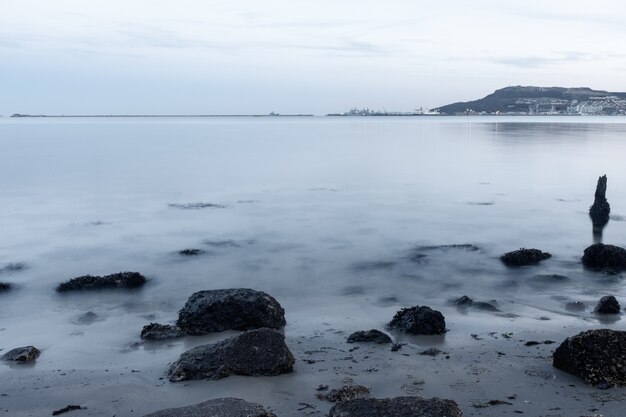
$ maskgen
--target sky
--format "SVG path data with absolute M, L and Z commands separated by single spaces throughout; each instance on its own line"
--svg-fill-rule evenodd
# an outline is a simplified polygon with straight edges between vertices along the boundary
M 479 98 L 508 85 L 588 87 L 612 91 L 626 91 L 626 9 L 621 1 L 528 1 L 452 0 L 443 1 L 399 0 L 377 1 L 333 0 L 175 0 L 0 0 L 0 116 L 16 113 L 43 114 L 265 114 L 270 112 L 323 114 L 348 110 L 353 107 L 405 111 Z

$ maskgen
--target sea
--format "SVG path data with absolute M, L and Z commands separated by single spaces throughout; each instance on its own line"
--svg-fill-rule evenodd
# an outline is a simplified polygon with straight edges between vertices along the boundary
M 0 281 L 11 283 L 13 289 L 0 295 L 0 349 L 34 345 L 43 351 L 35 366 L 25 369 L 0 367 L 0 393 L 19 378 L 68 368 L 96 374 L 148 367 L 162 370 L 182 352 L 205 338 L 147 345 L 138 338 L 142 327 L 151 322 L 174 324 L 179 310 L 193 291 L 243 287 L 266 291 L 284 306 L 288 323 L 285 332 L 305 336 L 327 323 L 346 332 L 368 328 L 383 328 L 399 308 L 423 304 L 444 312 L 449 327 L 468 333 L 505 321 L 513 328 L 572 325 L 592 328 L 604 323 L 590 312 L 600 296 L 611 294 L 626 303 L 623 277 L 585 270 L 579 261 L 585 248 L 597 240 L 626 247 L 626 118 L 616 117 L 420 117 L 37 118 L 1 118 L 0 128 Z M 149 281 L 140 289 L 57 294 L 57 284 L 81 275 L 104 275 L 122 271 L 140 271 Z M 598 177 L 607 174 L 611 219 L 601 235 L 593 233 L 588 214 Z M 537 266 L 509 269 L 498 259 L 503 253 L 525 247 L 550 252 L 553 257 Z M 452 303 L 463 295 L 495 305 L 499 313 L 467 315 Z M 573 312 L 565 308 L 566 302 L 585 302 L 587 311 Z M 183 256 L 178 251 L 199 248 L 199 255 Z M 624 328 L 618 316 L 608 325 Z M 85 323 L 86 312 L 97 315 Z

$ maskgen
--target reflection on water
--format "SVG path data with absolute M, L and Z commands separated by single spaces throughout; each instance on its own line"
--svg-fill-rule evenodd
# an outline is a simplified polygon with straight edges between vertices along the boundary
M 333 321 L 382 328 L 398 308 L 419 304 L 443 310 L 451 326 L 462 313 L 480 325 L 499 319 L 513 323 L 573 317 L 599 323 L 590 311 L 567 311 L 574 301 L 593 306 L 601 295 L 626 296 L 621 275 L 608 276 L 583 269 L 579 261 L 584 249 L 595 240 L 589 236 L 588 206 L 599 174 L 611 178 L 611 206 L 618 212 L 626 212 L 626 186 L 622 157 L 626 150 L 626 126 L 621 119 L 441 118 L 176 119 L 124 120 L 4 120 L 0 122 L 3 162 L 0 166 L 0 230 L 0 268 L 23 261 L 29 268 L 2 272 L 2 280 L 16 284 L 18 289 L 1 295 L 0 327 L 11 345 L 40 344 L 51 361 L 39 366 L 109 367 L 121 350 L 138 341 L 139 329 L 149 321 L 171 323 L 189 295 L 198 289 L 250 287 L 270 292 L 285 306 L 290 329 L 306 334 L 321 314 L 332 315 Z M 140 272 L 150 281 L 139 291 L 57 295 L 53 287 L 69 278 L 87 274 L 102 275 L 127 270 Z M 522 247 L 534 247 L 553 253 L 553 258 L 533 268 L 506 269 L 498 258 L 502 253 Z M 497 300 L 497 312 L 476 309 L 458 310 L 448 302 L 464 295 L 479 301 Z M 602 234 L 605 242 L 626 246 L 626 221 L 612 221 Z M 138 362 L 156 359 L 165 363 L 173 356 L 168 349 L 134 349 L 128 355 Z M 183 248 L 205 248 L 208 256 L 177 256 Z M 79 320 L 90 311 L 98 317 L 87 325 Z M 183 349 L 183 342 L 176 342 L 173 349 Z

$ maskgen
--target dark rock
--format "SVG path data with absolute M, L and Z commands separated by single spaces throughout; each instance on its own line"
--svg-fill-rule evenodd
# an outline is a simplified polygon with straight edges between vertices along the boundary
M 541 251 L 537 249 L 531 249 L 521 248 L 521 249 L 514 251 L 506 253 L 500 257 L 501 260 L 505 265 L 513 267 L 526 266 L 535 265 L 546 259 L 550 258 L 552 255 L 549 253 Z
M 593 226 L 603 226 L 608 223 L 610 215 L 610 206 L 606 198 L 607 180 L 606 174 L 598 178 L 598 180 L 593 203 L 589 210 L 589 214 L 592 220 Z
M 0 282 L 0 292 L 4 292 L 10 290 L 11 288 L 11 284 L 9 283 L 4 282 Z
M 626 249 L 613 245 L 598 243 L 596 243 L 585 249 L 582 259 L 583 264 L 588 267 L 597 269 L 622 270 L 626 269 Z
M 557 348 L 553 355 L 553 366 L 563 371 L 579 377 L 587 383 L 595 386 L 602 384 L 609 387 L 626 385 L 626 331 L 618 331 L 607 329 L 598 329 L 583 332 L 568 338 Z
M 234 398 L 220 398 L 200 403 L 195 405 L 177 408 L 166 409 L 145 415 L 144 417 L 277 417 L 272 413 L 264 410 L 262 406 L 257 404 Z
M 179 360 L 172 364 L 168 371 L 169 380 L 173 382 L 196 379 L 219 379 L 231 375 L 262 376 L 273 376 L 293 371 L 295 360 L 285 343 L 283 334 L 275 330 L 264 328 L 245 332 L 238 336 L 213 344 L 199 346 L 182 354 Z
M 200 249 L 190 248 L 187 249 L 185 249 L 178 251 L 178 254 L 182 256 L 197 256 L 205 253 L 206 252 Z
M 40 355 L 40 351 L 36 348 L 32 346 L 26 346 L 13 349 L 3 355 L 0 359 L 4 361 L 18 362 L 22 362 L 24 363 L 33 361 L 37 359 Z
M 569 302 L 565 304 L 565 309 L 569 311 L 576 312 L 578 312 L 585 311 L 587 307 L 585 303 L 578 301 L 574 302 Z
M 357 399 L 340 402 L 331 409 L 328 417 L 439 417 L 462 417 L 463 415 L 456 402 L 451 400 L 435 398 L 427 399 L 416 397 L 394 397 L 396 398 L 376 399 Z
M 430 356 L 435 357 L 440 354 L 443 353 L 441 350 L 434 348 L 429 348 L 419 353 L 421 355 L 426 356 Z
M 266 327 L 276 329 L 283 327 L 286 323 L 283 309 L 276 299 L 264 292 L 248 289 L 222 289 L 202 291 L 193 293 L 179 313 L 177 324 L 184 332 L 194 335 L 199 335 L 227 330 L 248 330 Z
M 121 272 L 104 276 L 94 276 L 88 275 L 75 278 L 61 284 L 57 287 L 57 291 L 61 292 L 77 290 L 105 289 L 108 288 L 136 288 L 145 284 L 146 278 L 138 272 Z
M 156 323 L 151 323 L 143 327 L 140 337 L 145 340 L 156 341 L 172 339 L 179 338 L 184 336 L 184 332 L 177 326 L 167 325 Z
M 402 348 L 402 347 L 406 345 L 406 343 L 393 343 L 391 347 L 391 351 L 394 352 L 400 351 Z
M 67 412 L 71 411 L 80 410 L 84 408 L 78 405 L 69 405 L 67 406 L 57 410 L 54 410 L 52 413 L 53 416 L 60 415 Z
M 422 246 L 416 247 L 415 250 L 418 251 L 425 251 L 444 250 L 442 251 L 449 250 L 457 250 L 472 251 L 472 252 L 481 250 L 476 245 L 470 244 L 450 244 L 448 245 Z
M 431 335 L 444 334 L 446 331 L 445 317 L 439 311 L 433 310 L 429 307 L 425 306 L 416 306 L 409 308 L 404 308 L 397 312 L 389 324 L 389 328 L 416 335 Z
M 366 387 L 361 385 L 349 386 L 347 385 L 337 389 L 333 389 L 326 394 L 317 394 L 317 398 L 321 400 L 325 400 L 331 402 L 337 402 L 350 400 L 369 396 L 370 390 Z
M 620 314 L 621 307 L 617 299 L 613 296 L 603 296 L 599 301 L 594 310 L 595 313 L 604 314 Z
M 471 306 L 473 304 L 473 300 L 469 297 L 466 295 L 463 296 L 459 298 L 454 301 L 454 304 L 458 306 L 467 307 Z
M 376 329 L 372 329 L 367 331 L 358 331 L 353 333 L 348 337 L 347 341 L 348 343 L 363 342 L 372 342 L 380 344 L 392 343 L 392 339 L 386 334 Z
M 527 341 L 526 343 L 525 341 L 525 346 L 534 346 L 542 344 L 541 342 L 537 341 Z

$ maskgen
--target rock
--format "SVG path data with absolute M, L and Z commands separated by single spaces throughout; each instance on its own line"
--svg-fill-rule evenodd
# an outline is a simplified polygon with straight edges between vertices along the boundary
M 40 355 L 40 351 L 36 348 L 32 346 L 26 346 L 13 349 L 3 355 L 0 359 L 4 361 L 17 362 L 23 362 L 21 363 L 31 362 L 37 359 Z
M 196 292 L 189 298 L 184 306 L 179 312 L 177 324 L 184 332 L 194 335 L 201 335 L 213 332 L 220 332 L 226 330 L 248 330 L 266 327 L 276 329 L 283 327 L 286 323 L 283 309 L 276 299 L 264 292 L 247 289 L 222 289 Z
M 151 323 L 143 327 L 140 336 L 142 340 L 156 341 L 172 339 L 179 338 L 184 336 L 184 332 L 177 326 L 167 325 L 156 323 Z
M 113 288 L 134 288 L 139 287 L 145 284 L 146 278 L 138 272 L 121 272 L 104 276 L 93 276 L 89 275 L 77 277 L 59 285 L 56 291 L 63 292 L 77 290 L 87 290 Z
M 4 292 L 10 290 L 11 288 L 11 284 L 9 283 L 4 282 L 0 282 L 0 292 Z
M 295 360 L 285 343 L 283 334 L 275 330 L 264 328 L 245 332 L 238 336 L 213 344 L 199 346 L 182 354 L 179 360 L 172 364 L 168 371 L 169 380 L 173 382 L 195 379 L 219 379 L 231 375 L 262 376 L 274 376 L 292 371 Z
M 272 413 L 264 410 L 262 406 L 257 404 L 234 398 L 220 398 L 185 407 L 166 409 L 145 415 L 144 417 L 277 417 Z
M 168 204 L 169 207 L 177 209 L 190 210 L 198 210 L 208 208 L 215 208 L 222 209 L 228 207 L 225 205 L 212 203 L 200 202 L 194 203 L 172 203 Z
M 347 339 L 347 343 L 364 342 L 371 342 L 381 344 L 391 343 L 392 339 L 386 334 L 376 329 L 372 329 L 367 331 L 358 331 L 351 334 Z
M 389 328 L 416 335 L 433 335 L 444 334 L 446 331 L 445 317 L 439 311 L 433 310 L 429 307 L 425 306 L 416 306 L 409 308 L 404 308 L 397 312 L 389 324 Z
M 185 249 L 178 251 L 178 254 L 182 256 L 196 256 L 206 253 L 203 250 L 194 248 L 187 248 L 189 249 Z
M 432 348 L 432 347 L 420 352 L 419 351 L 419 355 L 426 356 L 430 356 L 435 357 L 440 354 L 443 353 L 442 351 L 436 348 Z
M 626 386 L 626 331 L 618 331 L 607 329 L 597 329 L 582 332 L 577 335 L 567 338 L 556 350 L 553 355 L 553 366 L 563 371 L 579 377 L 589 384 L 602 387 Z
M 67 406 L 57 410 L 54 410 L 52 413 L 53 416 L 61 415 L 61 414 L 72 411 L 84 409 L 82 406 L 78 405 L 67 405 Z
M 598 178 L 598 180 L 593 203 L 589 210 L 589 214 L 592 220 L 593 226 L 603 226 L 608 223 L 610 215 L 610 206 L 606 198 L 607 180 L 606 174 Z
M 621 307 L 617 299 L 613 296 L 603 296 L 599 301 L 594 310 L 595 313 L 604 314 L 620 314 Z
M 514 251 L 506 253 L 500 257 L 501 261 L 506 265 L 512 267 L 526 266 L 535 265 L 546 259 L 551 258 L 551 253 L 543 252 L 537 249 L 531 249 L 521 248 L 521 249 Z
M 588 267 L 598 269 L 621 270 L 626 269 L 626 249 L 618 246 L 600 243 L 595 243 L 585 249 L 582 259 L 583 264 Z
M 0 274 L 16 272 L 21 271 L 27 268 L 27 265 L 23 263 L 19 262 L 15 263 L 10 263 L 5 265 L 4 267 L 0 268 Z
M 374 399 L 357 399 L 340 402 L 331 409 L 328 417 L 440 417 L 462 417 L 463 415 L 456 402 L 451 400 L 435 398 L 427 399 L 419 397 L 394 397 L 396 398 Z
M 587 307 L 585 303 L 578 301 L 574 302 L 569 302 L 565 304 L 565 309 L 572 312 L 578 312 L 585 311 Z
M 321 400 L 325 400 L 331 402 L 337 402 L 350 400 L 369 396 L 370 390 L 366 387 L 361 385 L 357 385 L 353 386 L 346 385 L 338 389 L 334 389 L 330 391 L 326 394 L 317 394 L 317 398 Z
M 495 305 L 490 302 L 475 301 L 466 295 L 461 297 L 453 301 L 453 302 L 457 307 L 465 309 L 470 307 L 474 309 L 486 311 L 490 311 L 495 312 L 500 311 Z
M 91 311 L 88 311 L 78 317 L 77 322 L 78 324 L 89 325 L 95 322 L 98 318 L 97 314 Z

